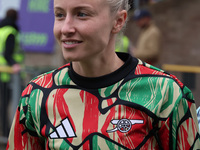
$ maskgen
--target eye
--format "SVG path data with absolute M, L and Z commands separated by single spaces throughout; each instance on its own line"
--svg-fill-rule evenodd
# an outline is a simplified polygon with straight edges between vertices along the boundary
M 87 17 L 88 15 L 87 14 L 82 12 L 78 12 L 77 16 L 80 17 Z
M 55 13 L 55 17 L 59 19 L 63 18 L 64 16 L 64 14 L 60 13 Z

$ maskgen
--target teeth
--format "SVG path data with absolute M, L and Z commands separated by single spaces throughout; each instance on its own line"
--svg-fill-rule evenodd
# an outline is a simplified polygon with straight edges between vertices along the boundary
M 65 42 L 65 44 L 70 45 L 80 43 L 76 41 L 67 41 L 69 42 Z

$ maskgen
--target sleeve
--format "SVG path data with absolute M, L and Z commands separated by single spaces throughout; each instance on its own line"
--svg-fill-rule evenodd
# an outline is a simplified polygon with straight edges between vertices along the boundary
M 198 149 L 200 148 L 200 143 L 199 128 L 197 118 L 196 107 L 193 96 L 190 90 L 186 87 L 184 87 L 183 90 L 183 97 L 176 107 L 175 108 L 172 114 L 172 120 L 171 124 L 172 128 L 172 137 L 173 149 L 181 150 Z
M 34 125 L 31 115 L 29 101 L 29 97 L 26 95 L 21 97 L 20 102 L 13 121 L 10 132 L 9 136 L 6 150 L 17 150 L 15 149 L 24 150 L 40 150 L 44 149 L 44 142 L 41 138 L 37 133 L 35 128 Z M 26 88 L 24 91 L 25 91 L 28 89 Z
M 14 56 L 12 54 L 14 53 L 15 43 L 15 39 L 14 35 L 10 34 L 7 39 L 6 42 L 6 49 L 4 55 L 5 59 L 6 59 L 9 65 L 14 65 L 16 63 L 12 56 Z

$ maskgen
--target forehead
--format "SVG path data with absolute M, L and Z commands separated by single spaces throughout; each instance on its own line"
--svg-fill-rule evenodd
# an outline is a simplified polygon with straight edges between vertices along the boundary
M 95 7 L 95 6 L 99 8 L 105 7 L 105 5 L 108 5 L 107 0 L 54 0 L 54 7 L 57 7 L 55 6 L 60 5 L 64 7 L 65 6 L 70 7 L 74 7 L 82 5 L 90 5 Z

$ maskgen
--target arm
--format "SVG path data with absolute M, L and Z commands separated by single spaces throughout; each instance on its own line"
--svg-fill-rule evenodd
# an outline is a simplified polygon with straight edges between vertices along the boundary
M 13 60 L 12 56 L 14 52 L 15 44 L 15 39 L 14 35 L 10 34 L 7 39 L 6 42 L 6 46 L 5 50 L 6 48 L 4 55 L 5 59 L 7 60 L 8 64 L 12 66 L 13 65 L 16 63 L 14 59 Z
M 25 96 L 21 98 L 18 109 L 17 109 L 10 132 L 7 145 L 7 150 L 13 150 L 17 149 L 24 150 L 40 150 L 44 149 L 44 144 L 43 142 L 37 133 L 33 122 L 31 112 L 29 109 L 30 108 L 29 101 L 29 96 L 28 98 L 26 94 Z M 24 91 L 26 91 L 25 89 Z
M 162 102 L 161 111 L 159 111 L 159 116 L 161 116 L 164 120 L 159 122 L 158 127 L 158 140 L 161 144 L 164 149 L 177 150 L 183 150 L 196 149 L 200 148 L 200 144 L 199 129 L 197 120 L 197 116 L 195 102 L 193 98 L 193 96 L 190 90 L 179 81 L 175 76 L 171 75 L 170 75 L 176 82 L 169 80 L 165 83 L 169 85 L 164 86 L 166 90 L 164 93 L 165 93 L 164 101 Z
M 6 150 L 13 150 L 17 149 L 24 150 L 42 150 L 44 149 L 39 138 L 40 137 L 32 136 L 26 131 L 26 129 L 23 124 L 22 125 L 19 121 L 20 114 L 18 110 L 17 111 L 15 117 L 12 124 L 9 136 Z
M 21 69 L 21 66 L 18 64 L 16 62 L 13 58 L 13 56 L 12 58 L 14 52 L 15 46 L 15 36 L 11 34 L 10 34 L 7 39 L 6 42 L 6 49 L 4 55 L 5 58 L 9 65 L 13 67 L 12 68 L 14 72 L 14 73 L 18 73 Z
M 186 87 L 184 87 L 183 92 L 184 95 L 183 98 L 177 106 L 174 111 L 172 115 L 174 121 L 172 123 L 172 139 L 174 144 L 173 145 L 173 149 L 178 149 L 182 150 L 189 149 L 196 149 L 200 148 L 200 140 L 198 123 L 197 121 L 196 106 L 193 99 L 193 96 L 190 90 Z

